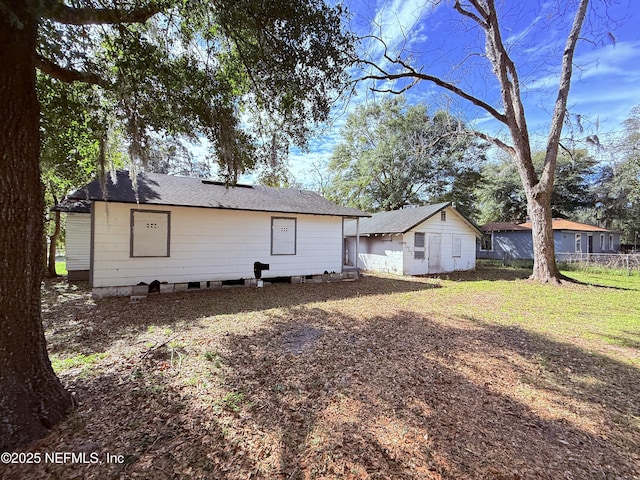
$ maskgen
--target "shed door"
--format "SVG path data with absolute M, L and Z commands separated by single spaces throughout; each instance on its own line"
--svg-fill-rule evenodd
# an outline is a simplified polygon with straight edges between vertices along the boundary
M 441 266 L 441 237 L 438 235 L 429 235 L 428 261 L 428 268 L 430 272 L 433 271 L 440 270 Z

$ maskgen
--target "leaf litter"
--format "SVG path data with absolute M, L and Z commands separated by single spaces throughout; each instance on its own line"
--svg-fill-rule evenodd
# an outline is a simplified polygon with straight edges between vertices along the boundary
M 77 399 L 78 409 L 44 438 L 20 449 L 24 452 L 98 452 L 101 464 L 72 463 L 0 466 L 1 478 L 122 479 L 126 478 L 273 479 L 640 479 L 640 371 L 605 355 L 513 325 L 477 321 L 473 316 L 450 313 L 437 302 L 447 302 L 447 282 L 429 278 L 409 279 L 367 275 L 356 282 L 303 285 L 276 285 L 261 289 L 233 289 L 154 295 L 133 304 L 123 297 L 92 301 L 88 292 L 58 283 L 46 283 L 43 292 L 43 319 L 53 359 L 100 353 L 89 367 L 59 371 L 60 378 Z M 122 456 L 123 463 L 104 461 L 106 454 Z

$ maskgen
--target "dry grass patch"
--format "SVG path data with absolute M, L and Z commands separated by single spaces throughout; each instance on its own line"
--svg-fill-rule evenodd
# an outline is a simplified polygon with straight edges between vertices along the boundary
M 622 312 L 634 315 L 633 304 L 610 315 L 625 329 L 606 329 L 601 325 L 615 308 L 604 302 L 633 302 L 638 293 L 575 285 L 544 287 L 522 280 L 526 271 L 492 269 L 440 279 L 369 276 L 355 282 L 302 285 L 277 285 L 262 289 L 232 289 L 152 296 L 137 304 L 121 298 L 91 302 L 86 294 L 47 284 L 43 313 L 52 356 L 61 359 L 100 354 L 82 374 L 72 367 L 59 373 L 80 404 L 76 412 L 44 438 L 22 451 L 83 451 L 124 455 L 124 464 L 11 466 L 2 472 L 6 478 L 104 478 L 427 479 L 625 479 L 640 478 L 640 376 L 637 346 L 609 342 L 588 332 L 595 326 L 613 336 L 631 337 L 640 334 L 640 326 Z M 562 318 L 562 310 L 579 311 L 573 303 L 596 296 L 602 306 L 597 319 Z M 528 308 L 554 298 L 548 309 Z M 563 319 L 556 330 L 549 317 Z

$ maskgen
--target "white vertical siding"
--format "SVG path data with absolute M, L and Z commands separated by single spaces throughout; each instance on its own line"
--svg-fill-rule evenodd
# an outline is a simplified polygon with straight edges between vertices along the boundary
M 476 260 L 476 233 L 460 215 L 454 209 L 446 208 L 446 221 L 442 221 L 439 213 L 414 228 L 404 235 L 405 244 L 404 259 L 404 274 L 413 275 L 448 272 L 460 270 L 469 270 L 475 268 Z M 424 232 L 426 250 L 424 259 L 414 259 L 414 232 Z M 434 253 L 428 250 L 438 243 L 429 240 L 432 236 L 440 237 L 440 268 L 429 268 L 429 256 Z
M 94 246 L 93 287 L 134 285 L 141 282 L 149 283 L 154 280 L 172 283 L 210 281 L 254 278 L 253 263 L 259 261 L 270 265 L 270 270 L 262 272 L 265 277 L 321 274 L 325 271 L 340 272 L 342 268 L 342 221 L 341 217 L 291 214 L 282 214 L 154 205 L 141 206 L 140 210 L 171 211 L 170 238 L 170 256 L 166 257 L 130 258 L 130 211 L 135 205 L 117 203 L 94 202 Z M 296 218 L 296 255 L 271 255 L 271 237 L 272 217 L 285 217 Z
M 69 271 L 84 271 L 90 269 L 90 249 L 91 227 L 91 215 L 88 213 L 67 213 L 65 226 L 66 230 L 65 242 L 66 268 Z

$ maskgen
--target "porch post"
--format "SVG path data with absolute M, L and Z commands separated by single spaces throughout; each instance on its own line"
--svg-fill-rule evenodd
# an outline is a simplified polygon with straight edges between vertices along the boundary
M 355 253 L 355 261 L 354 265 L 356 269 L 356 272 L 359 272 L 358 268 L 359 252 L 359 217 L 356 217 L 356 232 Z

